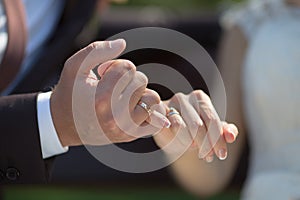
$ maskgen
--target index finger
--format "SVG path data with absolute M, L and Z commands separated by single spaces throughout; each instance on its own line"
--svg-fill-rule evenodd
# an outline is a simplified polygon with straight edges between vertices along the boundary
M 198 112 L 204 122 L 205 125 L 207 130 L 207 135 L 206 135 L 201 147 L 199 151 L 199 157 L 204 157 L 209 153 L 212 148 L 220 160 L 223 160 L 227 158 L 227 147 L 223 134 L 222 124 L 218 115 L 215 109 L 214 108 L 212 103 L 207 95 L 202 92 L 198 93 L 193 93 L 196 95 L 192 95 L 190 100 L 193 105 Z

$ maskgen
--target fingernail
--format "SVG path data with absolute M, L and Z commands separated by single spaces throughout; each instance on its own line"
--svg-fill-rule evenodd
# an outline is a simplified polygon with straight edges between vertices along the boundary
M 170 128 L 171 124 L 171 122 L 166 118 L 164 118 L 163 121 L 163 127 L 168 128 Z
M 123 39 L 116 39 L 118 40 L 109 41 L 109 46 L 111 49 L 115 48 L 119 48 L 123 46 L 125 42 L 125 40 Z
M 198 155 L 199 159 L 205 159 L 205 157 L 206 155 L 202 153 L 199 153 Z
M 229 127 L 228 129 L 228 133 L 229 132 L 234 135 L 235 135 L 235 133 L 233 129 L 234 128 Z
M 225 160 L 227 157 L 227 151 L 224 149 L 220 149 L 218 152 L 218 156 L 220 160 Z
M 228 132 L 229 133 L 225 135 L 227 136 L 225 136 L 227 141 L 229 142 L 233 142 L 235 139 L 235 135 L 233 133 L 229 132 Z
M 202 120 L 201 119 L 199 125 L 201 126 L 205 125 L 204 124 Z
M 213 156 L 207 156 L 205 159 L 207 163 L 209 163 L 213 162 L 214 158 Z

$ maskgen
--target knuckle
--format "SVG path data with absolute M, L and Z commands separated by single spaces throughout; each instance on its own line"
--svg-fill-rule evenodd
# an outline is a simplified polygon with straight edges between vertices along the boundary
M 150 97 L 152 101 L 152 102 L 156 104 L 159 104 L 160 102 L 160 97 L 158 93 L 153 90 L 148 90 L 149 99 Z
M 135 73 L 136 69 L 135 65 L 131 62 L 127 60 L 123 60 L 119 59 L 120 60 L 114 60 L 111 64 L 109 70 L 109 71 L 113 72 L 112 71 L 120 76 L 126 75 L 127 76 L 131 76 Z
M 174 97 L 176 100 L 183 99 L 185 96 L 186 95 L 181 92 L 177 93 L 174 95 Z
M 122 61 L 120 60 L 114 60 L 111 62 L 110 69 L 110 70 L 114 70 L 119 68 L 122 64 Z
M 180 100 L 179 101 L 180 97 L 179 96 L 183 94 L 181 93 L 182 94 L 177 93 L 175 94 L 171 97 L 169 104 L 172 105 L 174 105 L 179 104 Z
M 131 61 L 127 60 L 122 60 L 123 62 L 124 68 L 128 71 L 132 71 L 136 70 L 136 67 L 135 66 Z
M 209 120 L 211 122 L 216 122 L 217 120 L 217 118 L 210 110 L 207 116 L 207 120 Z
M 123 70 L 127 71 L 131 71 L 136 70 L 136 67 L 135 66 L 131 61 L 122 59 L 117 59 L 119 60 L 115 60 L 113 63 L 113 65 L 117 65 L 117 67 L 118 67 L 122 66 L 123 68 Z
M 196 96 L 198 99 L 210 99 L 208 95 L 202 90 L 196 90 L 192 92 L 192 95 Z
M 217 123 L 218 120 L 216 116 L 214 116 L 214 114 L 210 112 L 205 114 L 207 115 L 204 117 L 205 119 L 206 126 L 208 127 L 213 124 L 216 123 Z
M 146 85 L 148 84 L 148 80 L 147 76 L 143 73 L 139 71 L 137 71 L 135 75 L 135 77 L 139 83 L 143 83 L 141 84 Z
M 145 98 L 147 98 L 149 102 L 153 103 L 154 104 L 159 104 L 161 100 L 159 94 L 156 92 L 152 90 L 147 90 L 145 96 Z
M 203 116 L 206 121 L 212 121 L 213 119 L 213 117 L 210 111 L 209 110 L 205 110 L 205 115 Z

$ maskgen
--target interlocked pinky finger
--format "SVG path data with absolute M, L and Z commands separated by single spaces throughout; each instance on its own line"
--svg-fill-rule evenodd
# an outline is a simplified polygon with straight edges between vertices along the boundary
M 169 120 L 171 123 L 171 127 L 170 127 L 173 133 L 177 134 L 178 130 L 179 132 L 180 127 L 185 125 L 185 124 L 181 116 L 180 117 L 180 113 L 174 108 L 172 107 L 168 109 L 167 116 Z

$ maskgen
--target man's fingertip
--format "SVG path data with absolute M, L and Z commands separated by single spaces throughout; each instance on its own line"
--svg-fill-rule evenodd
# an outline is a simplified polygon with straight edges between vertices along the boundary
M 168 128 L 172 127 L 171 126 L 171 122 L 166 118 L 162 120 L 164 121 L 163 127 Z
M 122 49 L 126 47 L 126 41 L 123 39 L 115 39 L 117 40 L 109 41 L 109 48 L 113 49 L 117 48 Z

